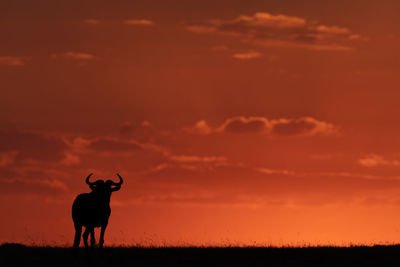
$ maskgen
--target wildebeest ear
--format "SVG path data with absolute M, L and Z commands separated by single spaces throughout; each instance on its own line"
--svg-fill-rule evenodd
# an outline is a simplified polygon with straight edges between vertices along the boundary
M 117 185 L 113 187 L 112 186 L 111 191 L 116 191 L 120 190 L 121 186 L 122 185 Z

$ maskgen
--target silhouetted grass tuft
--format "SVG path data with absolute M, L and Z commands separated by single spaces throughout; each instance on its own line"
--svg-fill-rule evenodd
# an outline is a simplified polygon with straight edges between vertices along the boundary
M 1 266 L 38 266 L 42 267 L 51 266 L 162 266 L 283 266 L 384 266 L 400 266 L 400 245 L 385 246 L 381 245 L 371 246 L 331 247 L 204 247 L 105 247 L 102 254 L 97 248 L 91 250 L 79 249 L 75 255 L 70 248 L 26 246 L 13 243 L 0 245 L 0 252 Z

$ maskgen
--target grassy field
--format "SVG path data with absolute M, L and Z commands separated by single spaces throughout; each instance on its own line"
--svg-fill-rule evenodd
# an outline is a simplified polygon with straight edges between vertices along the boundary
M 156 248 L 125 247 L 105 248 L 101 256 L 98 249 L 90 251 L 80 249 L 75 257 L 69 248 L 51 247 L 31 247 L 15 244 L 2 244 L 0 248 L 0 266 L 38 266 L 42 267 L 47 266 L 157 266 L 273 266 L 370 266 L 400 266 L 400 246 L 348 247 L 350 248 L 330 247 L 282 248 L 264 248 L 258 247 L 238 248 L 234 247 L 218 248 L 178 248 L 174 247 Z

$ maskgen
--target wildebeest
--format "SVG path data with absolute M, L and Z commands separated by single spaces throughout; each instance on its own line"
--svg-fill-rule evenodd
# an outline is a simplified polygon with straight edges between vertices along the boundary
M 86 248 L 88 247 L 88 242 L 87 240 L 90 233 L 91 235 L 91 245 L 93 248 L 95 244 L 94 227 L 101 227 L 101 231 L 99 245 L 102 249 L 104 241 L 104 235 L 111 212 L 110 205 L 111 192 L 120 190 L 123 181 L 122 177 L 118 174 L 117 175 L 120 181 L 116 183 L 110 180 L 105 181 L 99 180 L 92 182 L 88 181 L 92 175 L 91 173 L 86 179 L 86 182 L 89 186 L 92 192 L 78 195 L 72 206 L 72 216 L 75 228 L 74 248 L 78 248 L 80 243 L 82 228 L 83 225 L 85 229 L 83 236 L 84 243 Z

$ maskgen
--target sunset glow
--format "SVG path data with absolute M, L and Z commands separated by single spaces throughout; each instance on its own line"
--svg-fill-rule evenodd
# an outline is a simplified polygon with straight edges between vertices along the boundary
M 0 45 L 0 209 L 1 215 L 0 242 L 72 245 L 74 231 L 70 208 L 76 195 L 90 191 L 84 179 L 91 172 L 95 178 L 118 180 L 116 172 L 125 177 L 122 189 L 111 196 L 111 214 L 105 245 L 310 245 L 391 244 L 400 242 L 400 68 L 399 1 L 346 0 L 326 1 L 251 0 L 247 1 L 210 0 L 84 1 L 26 1 L 0 2 L 0 29 L 3 35 Z

